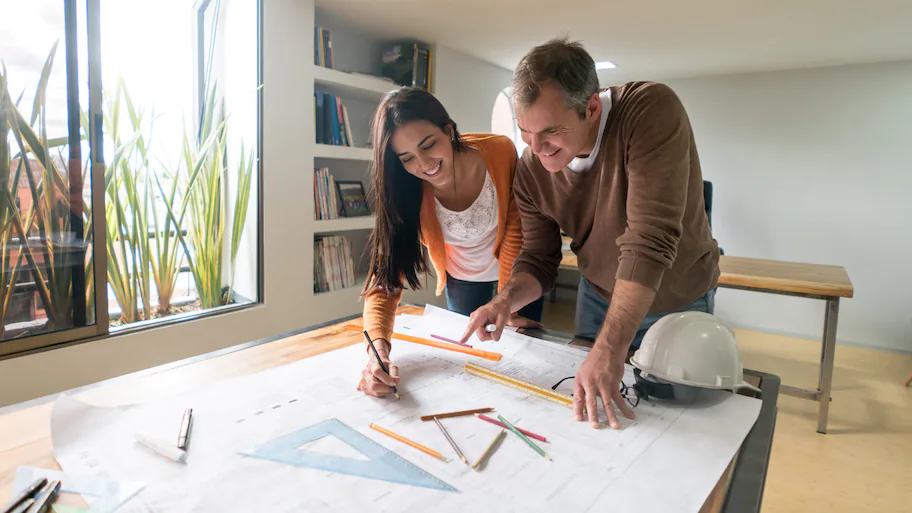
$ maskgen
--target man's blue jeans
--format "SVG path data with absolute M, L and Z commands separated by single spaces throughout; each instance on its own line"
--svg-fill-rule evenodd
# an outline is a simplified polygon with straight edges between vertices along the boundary
M 457 279 L 447 274 L 447 282 L 445 290 L 449 310 L 468 316 L 475 310 L 491 301 L 497 292 L 498 282 L 470 282 Z M 543 312 L 544 296 L 520 309 L 518 314 L 526 318 L 541 323 Z
M 609 306 L 609 301 L 602 299 L 585 278 L 581 276 L 577 297 L 577 303 L 575 321 L 575 337 L 582 340 L 593 342 L 602 326 Z M 685 311 L 699 311 L 713 314 L 715 288 L 689 305 L 678 310 L 651 314 L 647 314 L 634 337 L 631 349 L 637 349 L 647 330 L 662 317 L 671 313 Z

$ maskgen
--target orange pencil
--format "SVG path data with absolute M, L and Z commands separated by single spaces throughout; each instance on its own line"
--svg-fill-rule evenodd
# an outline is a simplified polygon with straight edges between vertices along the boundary
M 486 351 L 463 346 L 457 344 L 445 343 L 404 334 L 393 333 L 392 338 L 415 343 L 476 356 L 486 359 L 495 361 L 499 361 L 503 355 L 499 353 L 491 352 Z
M 410 440 L 395 433 L 370 422 L 369 427 L 377 431 L 403 443 L 419 450 L 427 454 L 443 461 L 447 461 L 440 453 Z

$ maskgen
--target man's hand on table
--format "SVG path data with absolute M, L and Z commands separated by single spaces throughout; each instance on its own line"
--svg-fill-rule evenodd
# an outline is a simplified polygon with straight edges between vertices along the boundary
M 627 351 L 614 348 L 603 340 L 597 340 L 578 370 L 574 380 L 574 398 L 573 407 L 576 420 L 583 421 L 585 412 L 591 426 L 596 429 L 600 427 L 597 405 L 597 399 L 601 398 L 609 425 L 615 429 L 620 429 L 620 423 L 617 418 L 614 408 L 615 404 L 627 418 L 635 418 L 634 412 L 626 402 L 620 391 L 620 385 L 624 372 L 624 364 Z

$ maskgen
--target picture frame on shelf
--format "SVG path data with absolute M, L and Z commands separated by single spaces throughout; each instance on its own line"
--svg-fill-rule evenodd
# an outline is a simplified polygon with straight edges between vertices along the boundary
M 363 183 L 359 181 L 336 181 L 336 186 L 341 205 L 342 215 L 345 217 L 358 217 L 371 215 Z

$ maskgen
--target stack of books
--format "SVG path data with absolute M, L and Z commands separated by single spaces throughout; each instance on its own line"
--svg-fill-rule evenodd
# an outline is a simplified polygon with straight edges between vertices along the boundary
M 340 97 L 324 93 L 315 93 L 315 109 L 316 143 L 340 146 L 354 146 L 348 112 Z
M 335 181 L 328 168 L 315 169 L 314 176 L 315 219 L 316 220 L 331 220 L 340 218 L 340 209 Z
M 398 85 L 416 87 L 430 91 L 431 79 L 431 51 L 428 46 L 417 42 L 394 42 L 386 45 L 382 51 L 382 75 L 394 80 Z
M 352 255 L 352 244 L 345 236 L 323 236 L 315 238 L 314 253 L 314 292 L 318 293 L 332 291 L 352 287 L 356 285 Z
M 329 30 L 319 27 L 314 27 L 314 64 L 323 67 L 334 69 L 333 60 L 331 35 Z

